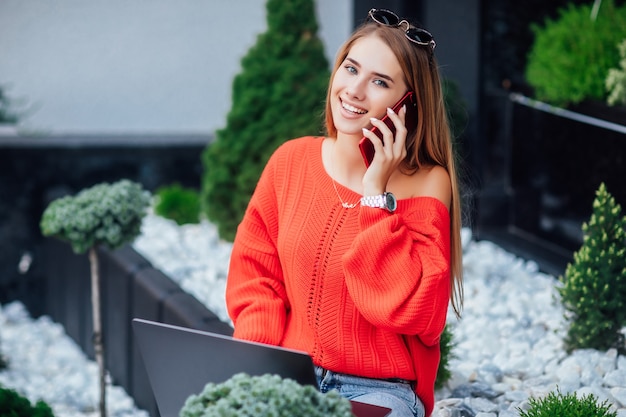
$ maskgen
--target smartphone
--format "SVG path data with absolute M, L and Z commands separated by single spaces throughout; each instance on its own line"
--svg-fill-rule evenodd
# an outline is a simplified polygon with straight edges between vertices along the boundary
M 406 105 L 405 125 L 409 133 L 417 126 L 417 105 L 414 92 L 408 91 L 392 108 L 395 113 L 398 113 L 403 106 Z M 366 167 L 369 167 L 374 156 L 375 150 L 374 146 L 369 138 L 364 136 L 359 143 L 359 147 L 365 163 Z M 386 113 L 381 120 L 386 124 L 395 136 L 396 131 L 395 126 L 389 116 Z M 371 130 L 378 138 L 382 140 L 382 134 L 377 127 L 373 127 Z

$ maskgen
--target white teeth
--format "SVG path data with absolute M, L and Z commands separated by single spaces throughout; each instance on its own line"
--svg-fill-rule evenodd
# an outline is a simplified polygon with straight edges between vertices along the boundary
M 366 111 L 355 107 L 348 104 L 344 102 L 342 102 L 342 107 L 347 110 L 354 113 L 361 114 L 365 114 L 366 112 Z

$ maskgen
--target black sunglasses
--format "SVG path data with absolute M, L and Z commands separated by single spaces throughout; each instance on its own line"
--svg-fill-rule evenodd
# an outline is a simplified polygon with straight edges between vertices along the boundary
M 409 21 L 402 19 L 392 11 L 385 9 L 378 9 L 372 8 L 368 13 L 368 18 L 381 25 L 393 27 L 397 27 L 406 24 L 407 30 L 405 31 L 405 35 L 408 40 L 416 44 L 424 46 L 429 46 L 432 54 L 436 46 L 436 43 L 431 33 L 421 28 L 411 27 Z

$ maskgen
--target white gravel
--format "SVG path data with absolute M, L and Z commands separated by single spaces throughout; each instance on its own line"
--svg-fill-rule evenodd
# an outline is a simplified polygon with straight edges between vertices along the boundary
M 536 263 L 518 258 L 490 242 L 471 240 L 469 232 L 464 230 L 465 304 L 462 320 L 458 321 L 449 314 L 455 344 L 451 366 L 453 375 L 448 387 L 438 392 L 434 417 L 459 415 L 458 407 L 469 407 L 476 415 L 508 417 L 518 415 L 517 407 L 527 407 L 529 397 L 544 395 L 558 388 L 563 392 L 575 392 L 581 395 L 593 394 L 602 400 L 607 400 L 621 417 L 626 417 L 626 358 L 617 355 L 615 351 L 603 352 L 584 350 L 567 355 L 563 348 L 562 338 L 567 327 L 556 289 L 558 282 L 554 277 L 541 273 Z M 33 401 L 42 399 L 52 406 L 56 417 L 96 417 L 98 399 L 97 368 L 65 333 L 63 328 L 46 317 L 32 320 L 20 302 L 0 306 L 0 351 L 10 364 L 9 368 L 0 372 L 0 385 L 11 387 L 24 394 Z M 224 304 L 224 289 L 231 244 L 219 240 L 215 227 L 208 223 L 178 227 L 172 222 L 150 214 L 145 219 L 141 235 L 133 245 L 135 249 L 225 321 L 229 323 Z M 147 413 L 137 408 L 121 387 L 109 386 L 107 394 L 110 417 L 146 417 Z M 450 398 L 451 391 L 468 387 L 480 388 L 483 392 L 459 398 Z

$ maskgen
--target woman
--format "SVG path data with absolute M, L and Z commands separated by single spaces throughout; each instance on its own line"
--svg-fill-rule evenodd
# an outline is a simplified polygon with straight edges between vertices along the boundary
M 356 30 L 339 51 L 331 76 L 326 105 L 327 137 L 305 137 L 287 141 L 271 157 L 261 177 L 236 236 L 231 258 L 226 297 L 235 337 L 309 352 L 315 364 L 321 391 L 337 389 L 347 398 L 392 408 L 392 416 L 429 416 L 434 406 L 434 385 L 440 356 L 439 339 L 444 328 L 450 299 L 458 316 L 462 302 L 460 228 L 460 203 L 448 124 L 434 52 L 435 43 L 429 32 L 414 28 L 388 10 L 371 9 L 366 23 Z M 408 91 L 415 91 L 417 106 L 417 126 L 409 132 L 405 127 L 406 105 L 396 113 L 389 109 Z M 373 143 L 375 154 L 368 168 L 358 146 L 363 135 Z M 392 121 L 396 134 L 380 119 L 387 113 Z M 370 130 L 375 127 L 382 133 L 382 141 Z

